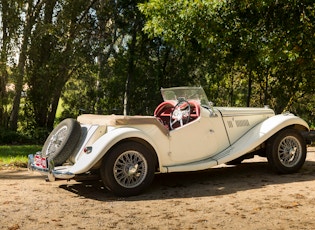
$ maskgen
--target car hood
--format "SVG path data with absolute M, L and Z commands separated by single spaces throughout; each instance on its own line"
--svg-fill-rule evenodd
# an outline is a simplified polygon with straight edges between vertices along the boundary
M 263 108 L 253 108 L 235 107 L 215 107 L 215 109 L 219 111 L 221 114 L 221 115 L 225 117 L 230 116 L 243 116 L 260 115 L 275 115 L 275 114 L 273 110 L 267 107 Z

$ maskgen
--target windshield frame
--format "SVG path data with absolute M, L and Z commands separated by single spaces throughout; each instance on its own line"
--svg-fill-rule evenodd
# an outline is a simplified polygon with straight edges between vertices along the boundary
M 209 101 L 206 94 L 205 93 L 204 89 L 201 87 L 190 87 L 184 86 L 186 87 L 179 87 L 165 88 L 161 88 L 161 93 L 164 101 L 171 101 L 175 102 L 183 99 L 189 101 L 191 100 L 195 101 L 201 105 L 209 106 Z

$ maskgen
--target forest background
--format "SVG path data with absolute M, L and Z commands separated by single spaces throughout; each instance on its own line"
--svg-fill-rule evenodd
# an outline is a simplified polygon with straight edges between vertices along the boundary
M 315 78 L 315 0 L 152 0 L 148 1 L 128 0 L 0 0 L 0 143 L 21 143 L 27 141 L 43 142 L 56 123 L 67 117 L 76 117 L 79 113 L 145 115 L 152 115 L 155 108 L 162 100 L 159 92 L 161 87 L 182 86 L 188 85 L 203 86 L 210 100 L 217 106 L 248 106 L 259 107 L 268 105 L 278 113 L 289 111 L 301 116 L 314 128 Z

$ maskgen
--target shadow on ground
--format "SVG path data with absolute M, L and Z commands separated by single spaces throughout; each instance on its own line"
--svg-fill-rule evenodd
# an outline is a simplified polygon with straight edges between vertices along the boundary
M 142 200 L 155 200 L 181 198 L 218 196 L 223 195 L 236 193 L 236 192 L 262 188 L 269 185 L 278 184 L 283 184 L 315 180 L 315 162 L 311 161 L 306 161 L 299 173 L 282 175 L 274 173 L 270 168 L 267 162 L 255 162 L 245 163 L 235 166 L 227 166 L 209 169 L 205 171 L 197 172 L 162 174 L 156 175 L 154 182 L 143 194 L 137 196 L 125 198 L 116 197 L 104 188 L 100 180 L 80 182 L 71 184 L 61 184 L 59 187 L 83 197 L 102 201 L 115 200 L 131 201 Z

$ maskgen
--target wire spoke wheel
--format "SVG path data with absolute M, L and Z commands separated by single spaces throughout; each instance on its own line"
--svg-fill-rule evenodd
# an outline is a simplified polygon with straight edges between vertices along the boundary
M 282 163 L 284 165 L 287 167 L 291 167 L 295 165 L 299 161 L 302 156 L 302 148 L 301 144 L 298 140 L 298 139 L 293 136 L 289 136 L 282 140 L 280 143 L 278 151 L 279 155 L 279 159 Z
M 124 187 L 129 188 L 133 188 L 137 186 L 142 183 L 145 178 L 146 175 L 148 170 L 147 162 L 145 158 L 144 158 L 142 154 L 136 151 L 127 151 L 120 155 L 117 159 L 114 165 L 113 170 L 114 176 L 118 184 Z
M 55 166 L 61 165 L 68 160 L 68 159 L 73 153 L 76 148 L 81 136 L 81 127 L 79 123 L 74 119 L 68 118 L 59 123 L 59 124 L 50 134 L 46 140 L 43 146 L 42 151 L 43 156 L 48 157 L 49 160 L 53 162 Z
M 266 153 L 268 161 L 272 167 L 276 172 L 283 173 L 294 173 L 298 171 L 303 165 L 305 161 L 306 157 L 306 144 L 304 139 L 299 131 L 294 129 L 284 129 L 275 134 L 267 143 L 267 151 Z
M 66 138 L 68 134 L 67 131 L 67 126 L 62 126 L 50 139 L 50 141 L 45 153 L 46 156 L 49 156 L 50 154 L 54 154 L 55 152 L 59 150 Z
M 154 178 L 156 167 L 157 159 L 155 153 L 151 149 L 140 143 L 132 141 L 127 141 L 117 145 L 110 150 L 105 156 L 102 161 L 102 164 L 100 170 L 102 180 L 106 188 L 113 192 L 115 194 L 119 196 L 131 196 L 136 195 L 140 193 L 144 190 L 150 185 Z

